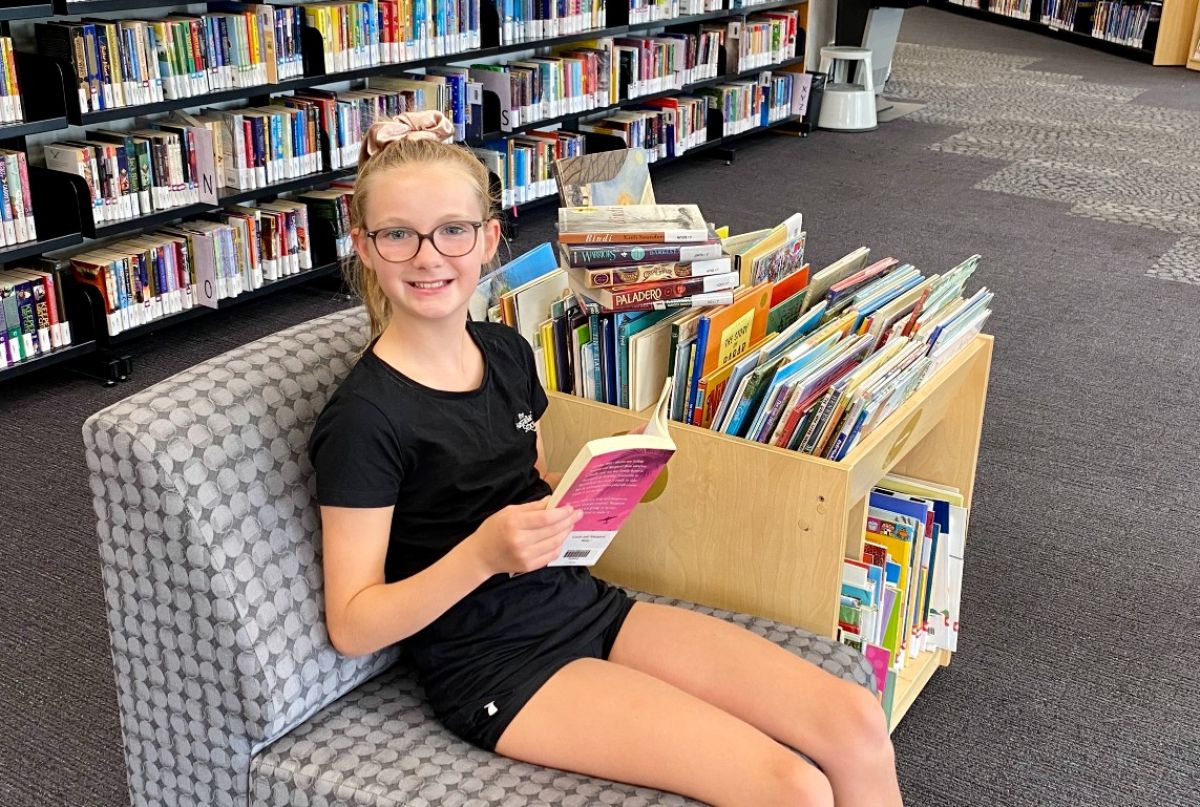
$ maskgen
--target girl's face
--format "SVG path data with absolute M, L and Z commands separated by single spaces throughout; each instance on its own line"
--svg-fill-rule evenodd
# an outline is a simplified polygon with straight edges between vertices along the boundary
M 364 228 L 353 232 L 354 247 L 366 267 L 374 273 L 395 314 L 436 320 L 463 314 L 480 279 L 482 265 L 495 254 L 501 233 L 497 220 L 482 222 L 479 194 L 470 178 L 452 167 L 435 163 L 391 169 L 372 176 L 364 217 Z M 430 238 L 418 239 L 417 234 L 433 234 L 439 247 L 452 255 L 440 253 Z M 463 255 L 454 255 L 468 246 L 474 236 L 474 245 Z M 374 241 L 366 233 L 375 232 Z

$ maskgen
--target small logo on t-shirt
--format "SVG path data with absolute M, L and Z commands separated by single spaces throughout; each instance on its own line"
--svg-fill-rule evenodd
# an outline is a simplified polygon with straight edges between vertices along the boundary
M 527 432 L 536 432 L 536 424 L 532 416 L 531 412 L 525 412 L 518 415 L 515 425 L 517 429 Z
M 498 711 L 498 709 L 493 701 L 486 704 L 485 709 L 489 717 L 496 715 Z

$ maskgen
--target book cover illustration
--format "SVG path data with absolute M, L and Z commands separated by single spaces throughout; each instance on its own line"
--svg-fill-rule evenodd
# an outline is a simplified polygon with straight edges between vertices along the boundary
M 566 207 L 610 206 L 615 205 L 653 205 L 655 201 L 644 150 L 639 147 L 598 152 L 557 160 L 554 164 L 555 177 L 557 181 L 561 204 Z
M 642 432 L 592 440 L 585 445 L 567 470 L 551 498 L 550 507 L 569 505 L 584 512 L 565 542 L 560 555 L 549 566 L 594 565 L 636 506 L 653 486 L 676 449 L 667 428 L 667 411 L 672 385 L 668 378 L 651 417 Z

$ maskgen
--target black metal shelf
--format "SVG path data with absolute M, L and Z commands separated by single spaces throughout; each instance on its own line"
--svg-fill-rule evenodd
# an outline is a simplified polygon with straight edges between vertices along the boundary
M 82 234 L 75 232 L 40 240 L 37 240 L 0 249 L 0 264 L 7 264 L 27 258 L 58 250 L 64 249 L 81 244 L 83 240 Z
M 148 229 L 207 212 L 213 209 L 212 205 L 203 204 L 193 204 L 154 212 L 148 215 L 126 220 L 109 223 L 94 228 L 93 233 L 87 234 L 89 238 L 102 238 L 139 233 Z
M 550 47 L 602 37 L 619 36 L 658 28 L 682 26 L 745 15 L 803 4 L 807 0 L 780 0 L 744 8 L 723 10 L 646 23 L 624 24 L 547 39 L 534 40 L 517 44 L 489 46 L 458 53 L 393 64 L 384 64 L 342 72 L 326 72 L 316 54 L 306 52 L 306 63 L 314 65 L 306 76 L 277 83 L 227 90 L 148 104 L 125 106 L 90 112 L 73 109 L 68 110 L 68 118 L 72 124 L 85 126 L 229 101 L 240 100 L 321 86 L 326 84 L 363 79 L 432 66 L 462 63 L 482 58 Z M 305 34 L 308 42 L 317 33 Z M 126 0 L 110 0 L 118 4 Z M 105 4 L 108 0 L 94 0 Z M 83 2 L 74 5 L 91 4 Z
M 288 192 L 309 190 L 316 187 L 355 176 L 357 168 L 352 167 L 307 175 L 296 179 L 251 190 L 240 190 L 233 188 L 222 188 L 219 192 L 219 206 L 223 207 L 248 201 L 269 198 Z
M 105 347 L 113 347 L 131 342 L 168 327 L 205 316 L 214 310 L 227 310 L 264 297 L 287 288 L 336 273 L 340 266 L 340 262 L 333 262 L 267 283 L 260 288 L 244 292 L 235 297 L 219 300 L 217 309 L 212 309 L 198 304 L 192 308 L 133 328 L 114 336 L 101 336 Z
M 532 130 L 560 124 L 586 117 L 599 116 L 612 113 L 631 106 L 662 98 L 675 96 L 718 84 L 737 81 L 758 76 L 765 71 L 777 70 L 804 63 L 804 56 L 800 55 L 780 62 L 733 74 L 727 74 L 686 84 L 679 88 L 674 88 L 623 100 L 616 104 L 567 114 L 514 127 L 511 131 L 488 132 L 482 136 L 481 140 L 496 139 Z
M 648 163 L 648 167 L 652 170 L 719 147 L 728 146 L 755 135 L 760 134 L 783 125 L 800 121 L 803 116 L 797 115 L 784 118 L 737 134 L 712 138 L 699 145 L 690 148 L 682 154 L 661 158 Z M 532 211 L 558 201 L 558 194 L 556 193 L 504 209 L 507 211 L 516 209 L 517 213 Z
M 68 361 L 80 358 L 96 352 L 97 344 L 93 340 L 58 349 L 47 354 L 30 358 L 0 370 L 0 384 L 20 377 L 35 371 Z
M 55 13 L 63 15 L 87 15 L 95 13 L 161 8 L 172 5 L 164 0 L 54 0 Z
M 5 124 L 0 124 L 0 141 L 22 137 L 43 132 L 65 129 L 69 125 L 65 116 L 41 120 L 36 120 Z
M 1031 9 L 1031 20 L 1026 20 L 1010 16 L 984 8 L 979 9 L 962 6 L 943 0 L 930 0 L 930 5 L 936 8 L 961 14 L 972 18 L 1005 25 L 1027 31 L 1031 31 L 1054 38 L 1148 63 L 1153 61 L 1155 51 L 1154 47 L 1140 47 L 1111 42 L 1087 33 L 1068 28 L 1040 22 L 1040 3 L 1034 3 Z M 1157 31 L 1151 26 L 1146 35 L 1149 40 L 1154 32 L 1154 40 L 1157 41 Z
M 33 19 L 49 17 L 55 13 L 51 3 L 28 5 L 6 5 L 0 6 L 0 21 L 9 21 Z

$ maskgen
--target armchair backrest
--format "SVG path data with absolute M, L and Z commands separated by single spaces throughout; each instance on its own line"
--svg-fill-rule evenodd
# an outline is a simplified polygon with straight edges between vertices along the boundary
M 365 313 L 358 308 L 314 320 L 251 343 L 179 373 L 91 416 L 82 427 L 94 499 L 131 798 L 134 805 L 245 805 L 250 757 L 330 702 L 393 664 L 395 650 L 349 660 L 332 649 L 324 625 L 319 517 L 306 445 L 314 420 L 355 361 L 368 335 Z

